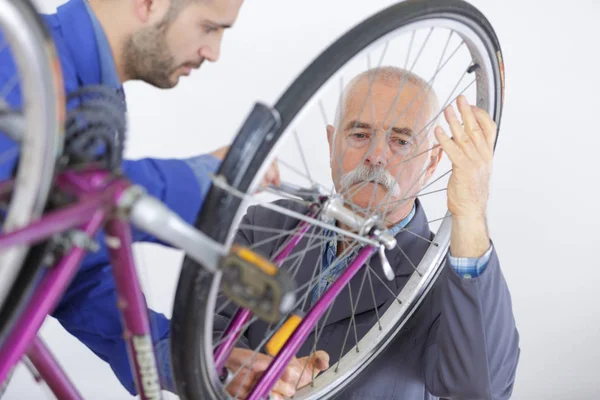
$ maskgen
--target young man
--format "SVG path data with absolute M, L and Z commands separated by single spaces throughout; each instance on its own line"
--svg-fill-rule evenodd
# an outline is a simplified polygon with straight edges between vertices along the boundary
M 216 62 L 219 57 L 221 43 L 225 30 L 234 24 L 243 0 L 72 0 L 58 8 L 55 14 L 43 16 L 52 35 L 60 58 L 66 93 L 71 93 L 81 87 L 101 84 L 112 88 L 122 95 L 122 83 L 132 80 L 141 80 L 159 88 L 171 88 L 177 85 L 182 77 L 199 68 L 205 61 Z M 80 270 L 53 315 L 70 332 L 110 365 L 121 382 L 134 395 L 136 390 L 130 368 L 120 317 L 116 305 L 116 293 L 107 251 L 101 234 L 97 239 L 101 247 L 99 251 L 86 257 Z M 183 160 L 171 159 L 146 159 L 123 162 L 122 169 L 131 181 L 142 186 L 188 222 L 193 224 L 210 185 L 209 173 L 215 173 L 227 149 L 223 148 L 211 153 Z M 174 391 L 170 375 L 168 336 L 170 323 L 165 316 L 150 310 L 150 320 L 163 386 Z M 8 85 L 15 74 L 15 66 L 7 51 L 0 53 L 0 87 Z M 22 100 L 19 88 L 15 85 L 2 100 L 12 107 L 18 109 Z M 14 167 L 14 162 L 0 165 L 0 179 L 6 179 Z M 0 153 L 4 153 L 15 144 L 0 134 Z M 133 240 L 153 242 L 157 240 L 134 229 Z M 277 183 L 278 178 L 276 170 L 271 170 L 266 180 Z

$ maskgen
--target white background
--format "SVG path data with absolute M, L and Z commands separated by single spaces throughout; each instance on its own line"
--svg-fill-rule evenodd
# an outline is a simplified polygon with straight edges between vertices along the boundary
M 597 125 L 600 85 L 597 45 L 600 2 L 593 0 L 557 1 L 509 0 L 471 0 L 488 17 L 500 38 L 506 65 L 506 100 L 494 171 L 489 214 L 490 228 L 512 295 L 522 351 L 513 399 L 595 399 L 600 391 L 599 355 L 600 317 L 598 302 L 600 262 L 598 256 L 600 217 L 598 196 L 600 132 Z M 130 157 L 152 156 L 163 157 L 187 156 L 209 151 L 230 141 L 256 99 L 272 104 L 294 77 L 327 45 L 360 20 L 390 4 L 390 0 L 305 0 L 301 1 L 255 0 L 245 2 L 234 30 L 227 33 L 220 63 L 207 65 L 172 91 L 160 91 L 141 84 L 127 84 L 131 126 L 128 151 Z M 87 399 L 123 399 L 131 397 L 120 386 L 109 367 L 68 334 L 54 320 L 48 320 L 42 334 Z M 150 306 L 169 315 L 182 255 L 175 251 L 145 247 L 137 252 Z M 13 379 L 5 399 L 41 399 L 44 393 L 21 368 Z M 50 11 L 62 1 L 37 0 L 44 11 Z

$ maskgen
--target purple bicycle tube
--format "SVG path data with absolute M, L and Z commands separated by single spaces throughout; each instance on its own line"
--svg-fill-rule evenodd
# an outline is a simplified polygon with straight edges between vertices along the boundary
M 373 255 L 376 249 L 370 246 L 361 250 L 355 259 L 350 265 L 331 286 L 310 310 L 296 329 L 273 360 L 247 398 L 247 400 L 258 400 L 266 398 L 269 392 L 304 342 L 318 321 L 346 285 L 355 275 L 369 258 Z
M 53 392 L 57 399 L 64 400 L 82 400 L 83 398 L 68 378 L 58 362 L 55 360 L 50 351 L 39 337 L 35 337 L 30 345 L 27 355 L 30 360 L 42 378 Z
M 124 322 L 124 337 L 126 341 L 130 360 L 132 364 L 136 387 L 141 400 L 152 400 L 162 398 L 159 376 L 147 311 L 147 307 L 136 272 L 132 249 L 131 228 L 128 221 L 122 218 L 116 217 L 109 220 L 105 228 L 107 245 L 113 265 L 113 271 L 118 297 L 118 306 L 123 316 Z
M 215 352 L 215 363 L 217 371 L 221 371 L 230 355 L 236 341 L 244 326 L 251 317 L 251 313 L 248 309 L 240 308 L 236 313 L 224 333 L 225 341 L 218 346 Z M 297 232 L 281 251 L 274 257 L 274 263 L 279 266 L 282 264 L 302 238 L 311 225 L 307 221 L 302 221 L 298 227 Z M 315 214 L 309 214 L 308 217 L 313 217 Z
M 55 266 L 46 274 L 23 313 L 0 350 L 0 382 L 5 382 L 9 372 L 22 356 L 31 342 L 35 337 L 45 318 L 56 306 L 62 295 L 70 283 L 86 253 L 87 249 L 74 246 L 70 252 Z M 89 237 L 94 237 L 103 224 L 106 213 L 105 209 L 98 209 L 84 225 L 82 230 Z
M 55 234 L 64 232 L 70 229 L 83 224 L 89 220 L 89 215 L 98 209 L 103 207 L 105 201 L 100 197 L 91 197 L 81 201 L 77 204 L 48 214 L 38 221 L 20 229 L 12 231 L 0 237 L 0 251 L 6 248 L 14 245 L 26 243 L 30 245 L 35 244 Z

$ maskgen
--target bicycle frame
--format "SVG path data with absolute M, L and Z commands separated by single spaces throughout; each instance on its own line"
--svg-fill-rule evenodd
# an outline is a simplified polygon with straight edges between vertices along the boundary
M 101 170 L 80 173 L 68 172 L 58 177 L 57 184 L 60 188 L 80 195 L 78 203 L 50 213 L 29 226 L 0 236 L 0 251 L 12 246 L 40 242 L 71 229 L 78 229 L 79 240 L 75 241 L 71 250 L 55 265 L 49 268 L 23 312 L 13 327 L 0 351 L 0 381 L 5 382 L 10 371 L 25 353 L 57 397 L 61 399 L 78 399 L 82 398 L 43 343 L 36 336 L 46 316 L 54 310 L 78 269 L 87 251 L 86 245 L 100 229 L 104 228 L 118 294 L 118 307 L 123 317 L 125 338 L 137 388 L 141 399 L 146 400 L 161 398 L 161 387 L 151 337 L 147 309 L 134 264 L 130 226 L 126 215 L 119 211 L 126 190 L 132 186 L 128 181 Z
M 53 311 L 76 273 L 96 234 L 103 228 L 115 280 L 118 299 L 117 306 L 124 320 L 124 334 L 136 387 L 142 400 L 159 399 L 161 395 L 160 380 L 151 336 L 146 304 L 137 275 L 131 246 L 130 215 L 126 212 L 132 199 L 127 193 L 133 184 L 104 170 L 90 170 L 81 172 L 68 171 L 59 176 L 56 182 L 58 188 L 79 198 L 76 203 L 49 213 L 28 226 L 0 236 L 0 251 L 19 245 L 32 245 L 47 240 L 56 235 L 75 230 L 72 249 L 55 265 L 49 268 L 28 304 L 10 332 L 0 351 L 0 382 L 5 381 L 10 371 L 21 358 L 26 355 L 53 392 L 60 399 L 73 400 L 82 398 L 45 345 L 37 336 L 46 316 Z M 266 398 L 271 389 L 321 317 L 339 294 L 376 250 L 372 245 L 362 249 L 347 269 L 336 280 L 310 310 L 271 363 L 247 399 L 255 400 Z M 240 309 L 230 323 L 225 333 L 227 339 L 215 351 L 215 363 L 221 371 L 234 346 L 236 338 L 252 315 L 250 310 Z M 295 233 L 274 259 L 279 267 L 291 253 L 311 226 L 311 222 L 303 221 L 299 225 Z M 188 244 L 199 237 L 192 237 L 184 231 L 177 241 Z M 194 246 L 207 258 L 206 243 L 195 241 Z M 210 261 L 207 268 L 211 270 Z

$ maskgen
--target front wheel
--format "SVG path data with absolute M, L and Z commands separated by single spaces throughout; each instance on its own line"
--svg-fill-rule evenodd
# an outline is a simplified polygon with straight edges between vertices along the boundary
M 433 125 L 445 125 L 439 116 L 461 93 L 472 103 L 487 111 L 499 126 L 504 93 L 504 70 L 499 43 L 490 24 L 478 10 L 462 0 L 410 0 L 394 5 L 362 22 L 326 49 L 293 83 L 274 106 L 273 115 L 281 121 L 277 130 L 242 128 L 218 174 L 221 184 L 211 189 L 195 226 L 227 247 L 238 241 L 273 261 L 300 228 L 299 217 L 316 204 L 285 190 L 253 196 L 260 178 L 275 156 L 279 161 L 282 179 L 299 187 L 316 188 L 325 196 L 341 195 L 347 207 L 366 217 L 414 214 L 411 221 L 394 232 L 399 247 L 386 253 L 397 275 L 389 282 L 376 255 L 370 259 L 335 300 L 297 354 L 300 359 L 325 348 L 330 356 L 330 368 L 313 375 L 306 385 L 297 381 L 295 399 L 335 398 L 357 380 L 402 333 L 440 274 L 449 245 L 451 222 L 446 207 L 445 189 L 450 170 L 447 160 L 442 160 L 431 177 L 411 167 L 437 150 L 429 134 Z M 226 326 L 240 310 L 228 302 L 221 290 L 221 274 L 209 274 L 191 259 L 184 260 L 174 304 L 171 344 L 178 394 L 185 399 L 210 399 L 245 398 L 245 389 L 231 387 L 244 374 L 251 378 L 252 359 L 228 377 L 215 366 L 214 353 L 225 340 Z M 276 263 L 296 277 L 298 303 L 293 311 L 305 312 L 320 298 L 320 284 L 329 285 L 337 278 L 327 268 L 345 262 L 345 253 L 334 253 L 328 260 L 327 253 L 338 242 L 348 249 L 362 247 L 356 232 L 343 232 L 338 223 L 325 227 L 315 219 L 292 254 Z M 236 346 L 250 348 L 260 357 L 268 352 L 266 345 L 282 327 L 283 321 L 269 325 L 250 317 L 235 340 Z M 391 183 L 358 178 L 347 170 L 349 164 L 356 165 L 374 159 L 395 174 Z M 387 138 L 389 148 L 385 159 L 377 151 L 379 137 Z M 268 392 L 253 393 L 248 398 L 265 398 Z M 355 92 L 361 90 L 364 100 L 357 103 Z M 434 92 L 440 103 L 425 99 Z M 389 97 L 389 86 L 397 89 L 397 95 Z M 399 192 L 386 188 L 398 182 Z M 358 205 L 367 192 L 371 198 Z M 349 109 L 357 114 L 348 121 Z M 346 102 L 351 91 L 354 103 Z M 244 383 L 252 389 L 256 382 Z

